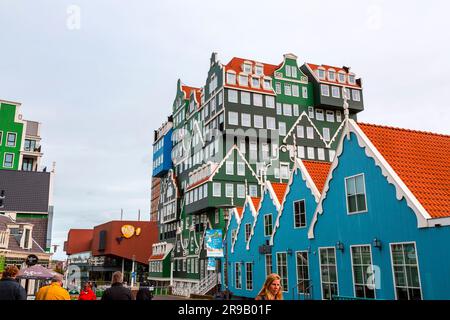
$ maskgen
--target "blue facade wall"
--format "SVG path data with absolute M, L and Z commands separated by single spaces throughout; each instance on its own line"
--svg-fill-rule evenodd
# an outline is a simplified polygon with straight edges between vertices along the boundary
M 157 166 L 153 166 L 153 170 L 152 177 L 159 177 L 165 175 L 172 167 L 172 152 L 173 146 L 172 137 L 173 129 L 171 129 L 161 138 L 163 141 L 163 146 L 157 150 L 153 152 L 153 161 L 154 161 L 162 156 L 162 162 Z M 153 147 L 155 148 L 156 143 Z
M 282 210 L 279 227 L 274 236 L 272 251 L 273 272 L 276 272 L 276 253 L 291 251 L 291 255 L 287 254 L 288 274 L 288 287 L 284 295 L 285 299 L 295 299 L 302 298 L 294 288 L 297 284 L 296 251 L 307 251 L 309 258 L 309 274 L 312 286 L 311 293 L 313 299 L 322 299 L 321 276 L 319 249 L 329 247 L 334 248 L 336 256 L 338 296 L 355 297 L 351 252 L 351 246 L 370 245 L 372 263 L 375 267 L 376 279 L 375 299 L 396 299 L 390 245 L 397 243 L 414 243 L 416 248 L 421 289 L 423 299 L 450 299 L 450 252 L 448 245 L 450 238 L 450 227 L 418 228 L 416 216 L 404 199 L 397 200 L 395 187 L 387 181 L 373 159 L 365 154 L 365 150 L 359 146 L 355 135 L 352 132 L 350 140 L 344 139 L 343 152 L 339 157 L 338 165 L 333 171 L 326 197 L 323 201 L 323 213 L 319 215 L 314 228 L 314 238 L 309 240 L 307 236 L 316 206 L 315 199 L 303 180 L 299 171 L 295 172 L 292 183 Z M 270 197 L 265 197 L 261 209 L 249 251 L 245 247 L 245 223 L 251 222 L 251 211 L 246 207 L 234 253 L 229 256 L 236 261 L 254 261 L 254 291 L 246 293 L 244 265 L 242 269 L 242 291 L 230 286 L 231 291 L 237 296 L 254 297 L 265 277 L 264 259 L 256 259 L 259 255 L 258 248 L 265 239 L 262 214 L 272 211 Z M 360 174 L 364 174 L 367 212 L 352 214 L 347 213 L 345 178 Z M 294 229 L 293 202 L 305 198 L 307 228 Z M 375 247 L 372 242 L 375 238 L 381 241 L 381 248 Z M 343 250 L 336 250 L 336 244 L 339 240 L 343 245 Z
M 302 178 L 301 169 L 297 169 L 294 173 L 291 184 L 289 187 L 282 210 L 278 227 L 274 234 L 272 252 L 273 268 L 273 272 L 277 272 L 276 265 L 276 252 L 287 252 L 290 248 L 292 251 L 292 255 L 287 254 L 288 276 L 288 288 L 283 288 L 283 294 L 286 299 L 294 299 L 301 298 L 296 287 L 298 283 L 297 277 L 296 258 L 298 251 L 307 251 L 310 245 L 308 238 L 308 232 L 309 224 L 312 219 L 317 204 L 311 190 L 307 187 L 305 182 Z M 306 227 L 294 228 L 294 201 L 305 200 Z

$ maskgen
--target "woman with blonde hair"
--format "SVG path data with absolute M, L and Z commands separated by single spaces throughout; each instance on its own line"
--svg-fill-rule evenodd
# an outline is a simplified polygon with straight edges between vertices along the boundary
M 269 275 L 268 275 L 266 279 L 262 288 L 255 299 L 256 300 L 283 300 L 281 284 L 281 279 L 279 275 L 274 273 L 273 273 Z

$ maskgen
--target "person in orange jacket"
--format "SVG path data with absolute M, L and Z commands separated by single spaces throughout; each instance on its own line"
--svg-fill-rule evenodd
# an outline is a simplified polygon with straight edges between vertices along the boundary
M 84 284 L 84 288 L 80 292 L 78 300 L 95 300 L 97 299 L 96 295 L 91 288 L 91 286 L 88 281 Z
M 55 274 L 52 279 L 50 285 L 42 287 L 37 293 L 36 296 L 36 300 L 71 300 L 68 291 L 66 290 L 62 287 L 63 283 L 63 276 L 60 274 Z

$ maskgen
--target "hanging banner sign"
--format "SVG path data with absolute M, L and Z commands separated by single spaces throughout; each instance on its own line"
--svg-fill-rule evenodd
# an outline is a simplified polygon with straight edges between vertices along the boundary
M 211 230 L 206 230 L 205 239 L 207 253 L 207 257 L 216 257 L 216 258 L 224 256 L 223 251 L 222 234 L 222 230 L 220 229 L 209 229 Z
M 215 271 L 216 269 L 216 259 L 214 258 L 208 258 L 207 270 L 210 271 Z

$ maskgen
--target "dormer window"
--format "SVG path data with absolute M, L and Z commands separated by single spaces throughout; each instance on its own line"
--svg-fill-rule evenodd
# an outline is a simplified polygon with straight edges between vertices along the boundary
M 328 80 L 331 81 L 335 81 L 336 79 L 336 74 L 334 70 L 329 70 L 328 73 Z
M 324 80 L 325 78 L 325 70 L 323 69 L 318 69 L 317 72 L 318 76 L 320 80 Z
M 259 88 L 260 86 L 260 79 L 258 78 L 252 77 L 252 87 L 255 88 Z
M 251 70 L 252 68 L 250 63 L 244 63 L 243 66 L 243 71 L 246 73 L 251 73 Z
M 264 79 L 264 89 L 269 90 L 271 89 L 271 79 Z
M 349 74 L 348 79 L 350 84 L 355 84 L 355 75 L 353 74 Z
M 236 84 L 236 74 L 231 72 L 227 72 L 227 83 L 230 84 L 234 84 L 232 85 Z
M 32 229 L 28 227 L 24 227 L 21 241 L 21 247 L 24 249 L 31 249 L 32 245 Z
M 255 68 L 255 74 L 259 76 L 263 75 L 263 66 L 261 65 L 256 65 Z
M 239 84 L 242 86 L 248 86 L 248 76 L 246 75 L 239 75 Z
M 339 73 L 338 74 L 338 81 L 341 83 L 345 83 L 346 79 L 346 77 L 345 73 L 341 72 Z

